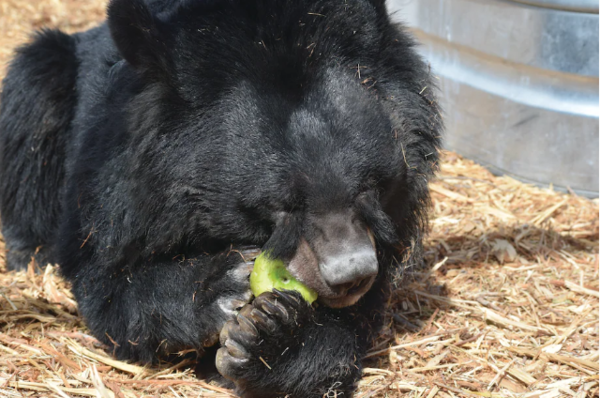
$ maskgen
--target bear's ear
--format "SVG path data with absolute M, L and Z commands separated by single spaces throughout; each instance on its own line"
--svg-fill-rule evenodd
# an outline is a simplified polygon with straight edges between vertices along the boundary
M 111 0 L 108 9 L 108 24 L 112 38 L 124 59 L 137 69 L 148 69 L 159 68 L 164 70 L 167 66 L 168 60 L 167 55 L 166 34 L 159 19 L 153 15 L 143 0 Z
M 373 6 L 379 10 L 381 9 L 385 9 L 386 4 L 386 0 L 369 0 L 369 1 Z
M 380 16 L 387 16 L 386 0 L 368 0 L 368 1 L 375 9 Z

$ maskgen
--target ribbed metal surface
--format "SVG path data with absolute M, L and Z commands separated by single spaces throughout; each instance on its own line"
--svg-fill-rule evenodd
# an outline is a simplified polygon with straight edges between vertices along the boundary
M 562 10 L 579 12 L 590 13 L 598 13 L 599 9 L 599 2 L 596 0 L 511 0 L 539 7 L 553 8 Z
M 566 11 L 548 7 L 556 5 L 560 0 L 532 0 L 545 7 L 537 7 L 512 1 L 492 0 L 390 0 L 389 6 L 397 19 L 409 23 L 422 45 L 420 49 L 439 79 L 442 106 L 445 110 L 447 130 L 446 146 L 482 163 L 496 172 L 511 174 L 523 180 L 543 184 L 551 183 L 590 196 L 598 196 L 599 169 L 598 14 Z M 585 1 L 570 1 L 571 5 L 584 6 Z

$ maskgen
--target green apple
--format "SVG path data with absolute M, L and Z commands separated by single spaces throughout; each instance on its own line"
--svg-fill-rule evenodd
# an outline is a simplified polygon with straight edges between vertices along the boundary
M 263 293 L 274 289 L 283 290 L 293 290 L 299 292 L 307 302 L 311 304 L 316 300 L 318 296 L 316 292 L 300 282 L 292 276 L 285 266 L 282 260 L 270 258 L 268 253 L 263 252 L 256 258 L 253 270 L 250 276 L 250 286 L 255 298 Z

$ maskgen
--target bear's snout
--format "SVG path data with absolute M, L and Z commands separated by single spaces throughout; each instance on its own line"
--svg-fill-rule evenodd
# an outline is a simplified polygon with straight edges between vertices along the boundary
M 335 213 L 319 217 L 311 222 L 310 232 L 302 238 L 294 256 L 287 267 L 294 276 L 319 294 L 319 301 L 328 306 L 337 308 L 353 305 L 370 289 L 377 275 L 379 268 L 373 235 L 365 225 L 350 214 L 342 213 Z
M 374 248 L 369 245 L 361 245 L 346 249 L 341 248 L 334 252 L 324 256 L 319 263 L 319 268 L 324 279 L 330 287 L 349 289 L 376 275 L 378 271 L 378 267 L 376 255 Z

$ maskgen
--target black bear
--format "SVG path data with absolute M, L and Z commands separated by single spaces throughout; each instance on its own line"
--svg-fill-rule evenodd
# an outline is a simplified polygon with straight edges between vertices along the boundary
M 151 363 L 181 350 L 197 350 L 245 397 L 318 397 L 332 393 L 351 397 L 361 373 L 361 360 L 380 324 L 391 280 L 417 250 L 426 224 L 427 180 L 436 169 L 441 125 L 428 68 L 415 52 L 411 37 L 391 21 L 383 0 L 111 0 L 106 24 L 72 36 L 53 29 L 38 32 L 31 43 L 19 48 L 3 83 L 0 116 L 0 209 L 9 269 L 22 269 L 33 260 L 38 264 L 57 263 L 71 285 L 90 330 L 120 358 Z M 320 294 L 313 307 L 292 291 L 264 293 L 252 301 L 248 279 L 254 257 L 261 250 L 285 261 L 290 273 Z

